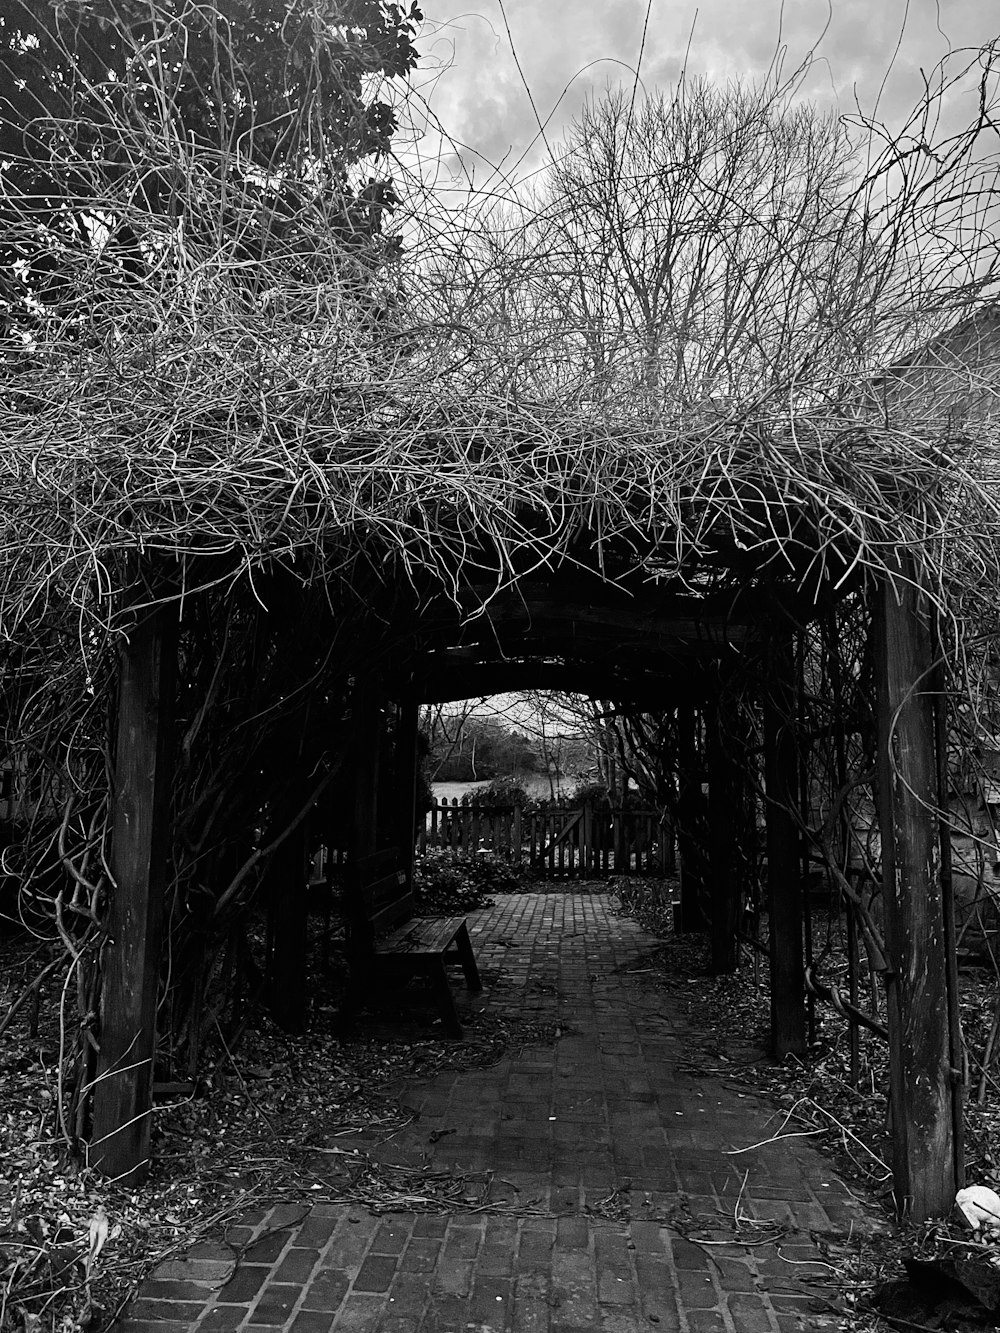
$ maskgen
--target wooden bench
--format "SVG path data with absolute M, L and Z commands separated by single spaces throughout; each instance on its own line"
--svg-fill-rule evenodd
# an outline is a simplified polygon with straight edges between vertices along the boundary
M 359 859 L 349 875 L 347 922 L 350 978 L 345 1017 L 350 1021 L 365 996 L 395 977 L 423 976 L 429 979 L 442 1020 L 450 1034 L 461 1037 L 461 1030 L 446 969 L 449 964 L 461 965 L 469 991 L 480 992 L 482 987 L 465 917 L 415 920 L 413 895 L 407 872 L 401 868 L 398 850 L 388 849 Z

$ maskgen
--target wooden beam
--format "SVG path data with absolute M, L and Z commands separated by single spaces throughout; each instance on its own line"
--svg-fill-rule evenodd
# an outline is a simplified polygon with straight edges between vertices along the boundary
M 177 606 L 170 605 L 143 612 L 120 652 L 117 738 L 112 809 L 111 871 L 114 883 L 107 914 L 108 937 L 101 959 L 100 1046 L 94 1097 L 89 1161 L 101 1172 L 129 1184 L 140 1180 L 148 1167 L 150 1136 L 155 1025 L 164 893 L 170 832 L 169 825 L 176 654 Z
M 796 814 L 798 795 L 798 757 L 795 730 L 794 653 L 790 634 L 777 633 L 772 644 L 768 671 L 769 687 L 762 700 L 766 811 L 767 881 L 769 927 L 771 1036 L 773 1053 L 778 1057 L 804 1053 L 807 1044 L 803 947 L 803 893 Z
M 916 1222 L 947 1214 L 952 1208 L 959 1177 L 960 1134 L 953 1117 L 953 1081 L 956 1077 L 951 1046 L 940 832 L 937 813 L 938 779 L 933 682 L 936 651 L 932 612 L 926 598 L 915 585 L 912 562 L 904 562 L 895 581 L 884 580 L 877 599 L 874 640 L 878 693 L 878 774 L 886 944 L 889 972 L 886 979 L 890 1056 L 894 1191 L 898 1211 Z
M 711 893 L 710 922 L 712 972 L 716 975 L 735 972 L 738 966 L 738 931 L 741 903 L 741 878 L 738 865 L 737 820 L 737 804 L 741 797 L 741 777 L 734 749 L 737 739 L 733 729 L 735 710 L 719 702 L 709 715 L 707 729 L 707 752 L 709 783 L 709 878 Z
M 642 596 L 629 595 L 600 580 L 591 582 L 590 590 L 568 586 L 564 580 L 519 580 L 516 585 L 498 593 L 495 588 L 480 588 L 461 597 L 465 608 L 463 627 L 475 640 L 480 625 L 487 631 L 487 638 L 497 643 L 496 633 L 507 627 L 514 632 L 532 632 L 544 626 L 560 625 L 563 638 L 593 635 L 627 641 L 686 643 L 719 649 L 731 644 L 740 644 L 753 637 L 752 618 L 735 618 L 730 598 L 723 609 L 709 610 L 702 599 L 651 594 L 647 583 Z M 442 619 L 454 625 L 454 613 L 451 606 L 441 603 Z M 486 616 L 479 615 L 485 606 Z
M 552 650 L 529 657 L 511 656 L 496 660 L 486 652 L 471 648 L 441 648 L 431 651 L 418 660 L 415 689 L 423 703 L 441 703 L 520 690 L 569 690 L 594 697 L 633 702 L 650 712 L 661 706 L 664 692 L 664 671 L 656 669 L 657 661 L 645 654 L 641 670 L 621 662 L 621 655 L 604 646 L 597 660 L 562 659 L 554 644 Z M 686 662 L 681 669 L 689 675 L 691 665 Z

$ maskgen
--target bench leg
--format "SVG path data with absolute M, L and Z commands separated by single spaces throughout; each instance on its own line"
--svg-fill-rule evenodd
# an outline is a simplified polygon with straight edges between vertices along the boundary
M 480 992 L 482 987 L 477 964 L 466 924 L 463 923 L 455 938 L 456 946 L 468 989 L 473 992 Z
M 438 960 L 431 974 L 431 980 L 437 1003 L 446 1029 L 451 1035 L 461 1038 L 462 1030 L 455 1007 L 454 999 L 448 979 L 443 957 Z

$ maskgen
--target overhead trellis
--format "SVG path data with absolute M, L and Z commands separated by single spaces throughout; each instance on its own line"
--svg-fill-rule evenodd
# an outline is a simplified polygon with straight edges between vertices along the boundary
M 110 347 L 97 365 L 91 351 L 56 349 L 35 348 L 6 386 L 1 454 L 6 526 L 3 633 L 15 642 L 49 588 L 80 611 L 83 625 L 104 621 L 113 606 L 112 556 L 135 549 L 176 557 L 190 591 L 280 562 L 296 566 L 303 581 L 350 580 L 362 556 L 393 560 L 393 577 L 432 574 L 446 585 L 465 572 L 501 578 L 536 559 L 557 560 L 585 535 L 612 578 L 631 554 L 664 581 L 697 584 L 707 566 L 804 575 L 803 556 L 817 585 L 832 558 L 835 582 L 849 567 L 879 571 L 891 566 L 895 545 L 920 547 L 929 575 L 944 581 L 993 570 L 997 494 L 992 421 L 947 436 L 909 416 L 904 425 L 775 416 L 760 423 L 726 419 L 668 435 L 654 420 L 588 422 L 503 402 L 484 415 L 445 383 L 419 375 L 385 386 L 331 387 L 327 368 L 283 357 L 281 381 L 269 374 L 263 330 L 259 342 L 239 367 L 213 347 L 193 349 L 184 373 L 158 372 L 158 350 L 136 360 L 133 349 Z M 117 343 L 123 322 L 105 331 Z

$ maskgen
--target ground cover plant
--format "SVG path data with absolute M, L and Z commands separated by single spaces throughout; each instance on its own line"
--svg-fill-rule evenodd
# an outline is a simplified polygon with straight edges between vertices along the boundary
M 488 904 L 490 894 L 516 891 L 521 881 L 521 873 L 500 855 L 485 849 L 465 853 L 445 847 L 431 847 L 416 857 L 414 865 L 414 897 L 416 914 L 423 916 L 447 916 L 473 910 Z

